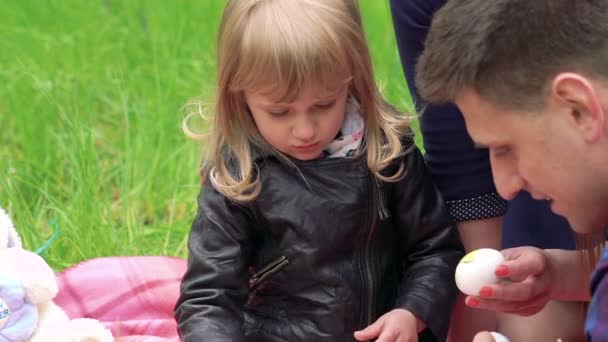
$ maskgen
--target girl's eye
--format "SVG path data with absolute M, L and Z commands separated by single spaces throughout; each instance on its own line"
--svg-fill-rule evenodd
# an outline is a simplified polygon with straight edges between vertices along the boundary
M 324 110 L 325 109 L 329 109 L 333 107 L 335 105 L 336 101 L 334 100 L 331 101 L 317 104 L 314 106 L 318 109 Z
M 284 111 L 268 111 L 268 115 L 269 114 L 274 117 L 281 117 L 286 115 L 290 111 L 286 110 L 282 110 Z

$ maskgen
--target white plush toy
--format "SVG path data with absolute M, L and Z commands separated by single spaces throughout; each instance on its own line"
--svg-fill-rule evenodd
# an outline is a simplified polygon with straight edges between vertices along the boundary
M 40 256 L 22 248 L 21 240 L 7 214 L 0 207 L 0 342 L 110 342 L 114 340 L 111 333 L 97 320 L 84 318 L 70 320 L 63 310 L 52 301 L 59 290 L 57 284 L 54 272 Z

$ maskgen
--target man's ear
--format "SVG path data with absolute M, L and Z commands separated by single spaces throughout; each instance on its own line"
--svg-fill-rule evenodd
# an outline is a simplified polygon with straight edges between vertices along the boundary
M 570 121 L 575 128 L 582 133 L 585 140 L 589 142 L 596 142 L 601 137 L 604 130 L 605 118 L 605 112 L 600 98 L 600 94 L 591 81 L 582 75 L 575 73 L 560 73 L 553 79 L 551 91 L 551 96 L 569 117 Z

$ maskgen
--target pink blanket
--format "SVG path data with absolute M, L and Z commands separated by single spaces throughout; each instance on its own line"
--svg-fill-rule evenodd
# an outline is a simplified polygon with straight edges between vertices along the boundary
M 72 318 L 85 317 L 98 319 L 112 332 L 117 341 L 173 342 L 179 340 L 176 330 L 176 324 L 173 318 L 173 308 L 178 298 L 180 280 L 186 268 L 185 260 L 177 258 L 149 256 L 138 256 L 136 257 L 119 257 L 99 258 L 86 261 L 69 268 L 58 275 L 59 292 L 54 301 Z

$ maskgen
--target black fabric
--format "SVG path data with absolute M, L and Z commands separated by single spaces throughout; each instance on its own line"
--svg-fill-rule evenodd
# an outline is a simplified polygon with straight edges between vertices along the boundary
M 464 120 L 459 110 L 453 104 L 439 105 L 440 106 L 423 103 L 414 84 L 416 62 L 424 47 L 424 42 L 430 26 L 433 14 L 444 4 L 446 0 L 391 0 L 391 7 L 399 51 L 409 90 L 418 110 L 421 114 L 420 121 L 425 150 L 425 157 L 435 181 L 447 201 L 459 200 L 478 197 L 495 192 L 487 150 L 483 149 L 476 149 L 466 130 Z M 495 216 L 502 216 L 506 208 Z
M 175 312 L 182 341 L 236 342 L 243 341 L 354 341 L 353 333 L 373 322 L 381 315 L 395 308 L 408 309 L 427 323 L 430 330 L 420 335 L 420 341 L 442 341 L 446 339 L 449 317 L 456 291 L 453 276 L 456 264 L 463 255 L 460 241 L 440 195 L 433 185 L 420 152 L 415 148 L 398 162 L 404 163 L 408 174 L 397 183 L 377 182 L 364 165 L 362 158 L 330 158 L 306 162 L 294 161 L 296 168 L 270 154 L 258 161 L 263 190 L 257 199 L 247 204 L 237 204 L 225 198 L 207 183 L 203 186 L 199 201 L 199 210 L 189 237 L 189 260 Z M 272 270 L 252 280 L 252 274 L 267 269 Z M 407 145 L 413 148 L 413 141 L 408 140 Z

